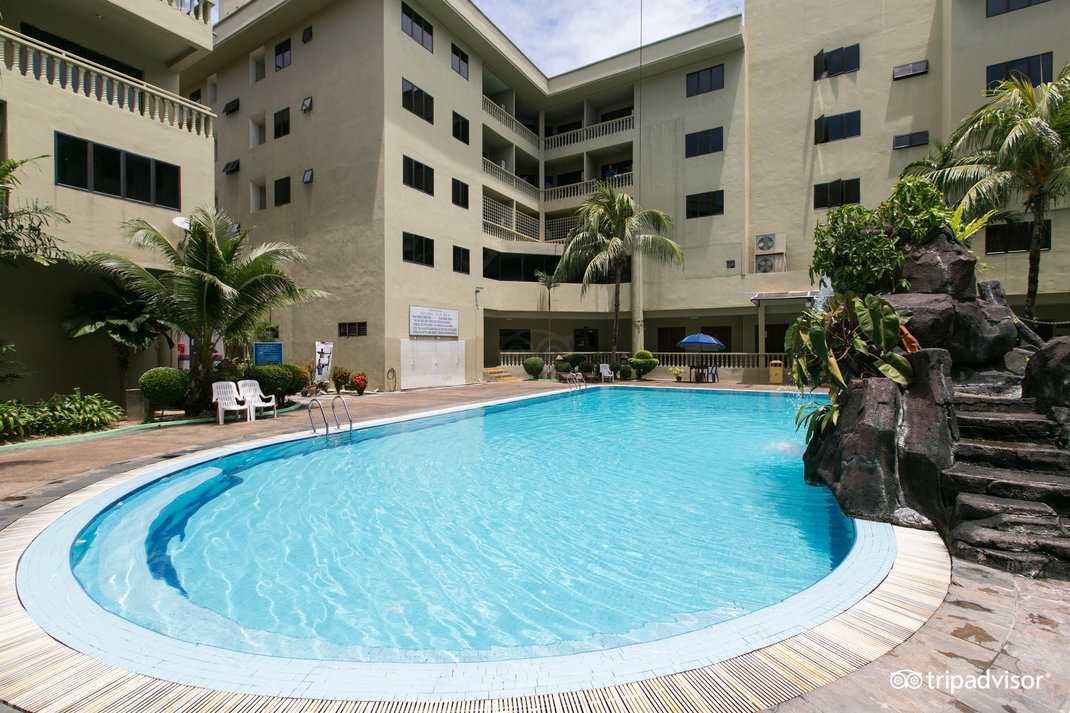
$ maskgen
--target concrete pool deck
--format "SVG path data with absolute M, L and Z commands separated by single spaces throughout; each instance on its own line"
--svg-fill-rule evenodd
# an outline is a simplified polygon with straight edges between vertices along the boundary
M 1065 671 L 1070 671 L 1070 586 L 1064 583 L 1034 582 L 983 568 L 955 563 L 949 597 L 920 631 L 888 654 L 850 674 L 778 706 L 783 711 L 856 710 L 862 700 L 882 710 L 1062 711 L 1070 692 Z M 126 433 L 93 440 L 0 451 L 0 528 L 56 499 L 114 474 L 209 447 L 309 429 L 304 410 L 253 423 L 204 424 Z M 355 419 L 361 420 L 399 415 L 564 388 L 550 383 L 516 382 L 349 398 Z M 1050 674 L 1031 689 L 960 690 L 950 695 L 957 682 L 951 675 L 980 674 L 991 665 L 993 677 L 999 671 L 1030 675 Z M 558 708 L 643 710 L 638 700 L 629 700 L 626 691 L 616 700 L 601 690 L 568 702 L 563 697 Z M 906 670 L 946 677 L 923 683 L 918 689 L 895 689 L 891 674 Z M 43 700 L 31 710 L 89 710 L 85 700 Z M 683 710 L 711 709 L 700 698 L 677 701 Z M 763 697 L 741 701 L 740 710 L 760 710 Z M 464 706 L 473 710 L 505 709 L 500 699 L 489 708 Z M 125 710 L 103 702 L 100 710 Z M 522 705 L 530 710 L 541 707 L 533 700 Z M 0 657 L 0 681 L 8 663 Z M 683 388 L 715 388 L 719 387 L 683 384 Z M 734 675 L 747 678 L 745 668 Z M 8 680 L 9 690 L 20 683 Z M 301 710 L 330 710 L 327 706 Z M 803 659 L 801 668 L 814 667 Z M 647 683 L 657 688 L 660 678 Z M 0 699 L 7 697 L 0 685 Z M 797 687 L 799 693 L 813 686 Z

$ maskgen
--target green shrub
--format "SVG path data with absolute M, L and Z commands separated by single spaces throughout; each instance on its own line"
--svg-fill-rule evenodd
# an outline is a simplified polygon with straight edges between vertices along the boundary
M 610 371 L 615 374 L 620 371 L 622 365 L 617 362 L 611 362 L 609 366 Z
M 562 359 L 555 362 L 555 371 L 562 373 L 567 372 L 571 370 L 572 366 L 566 359 Z
M 166 408 L 178 408 L 183 406 L 189 389 L 190 379 L 188 372 L 170 367 L 158 367 L 146 371 L 139 379 L 139 389 L 147 400 L 152 411 L 162 410 Z
M 288 391 L 293 379 L 291 372 L 281 365 L 264 365 L 254 367 L 250 370 L 249 377 L 256 380 L 259 384 L 261 390 L 266 397 L 275 396 L 277 404 L 281 405 L 289 393 L 294 393 Z
M 630 365 L 625 364 L 620 366 L 619 371 L 619 379 L 624 380 L 628 380 L 632 379 L 633 371 Z
M 231 366 L 213 370 L 209 376 L 210 383 L 225 381 L 237 382 L 247 378 L 251 378 L 249 368 L 237 366 Z
M 15 401 L 0 402 L 0 437 L 22 437 L 30 434 L 35 419 L 35 415 L 32 408 Z
M 586 374 L 593 373 L 595 370 L 595 366 L 593 362 L 585 359 L 578 365 L 579 371 Z
M 542 373 L 545 366 L 544 360 L 538 357 L 531 357 L 524 360 L 523 365 L 524 371 L 534 379 L 538 379 Z
M 628 363 L 635 371 L 637 378 L 641 379 L 646 375 L 653 371 L 660 363 L 658 359 L 654 358 L 650 352 L 645 350 L 638 350 L 634 357 L 628 359 Z
M 124 412 L 122 408 L 99 394 L 82 395 L 80 389 L 75 389 L 75 394 L 56 396 L 47 401 L 39 402 L 33 406 L 37 411 L 36 421 L 32 427 L 37 435 L 52 435 L 100 430 L 115 424 L 122 419 Z
M 286 395 L 292 395 L 298 393 L 309 385 L 310 381 L 308 372 L 305 366 L 291 363 L 284 363 L 281 365 L 290 375 L 291 379 L 286 391 Z
M 587 356 L 583 354 L 576 353 L 572 353 L 565 356 L 564 359 L 570 364 L 572 368 L 578 367 L 583 361 L 587 360 Z

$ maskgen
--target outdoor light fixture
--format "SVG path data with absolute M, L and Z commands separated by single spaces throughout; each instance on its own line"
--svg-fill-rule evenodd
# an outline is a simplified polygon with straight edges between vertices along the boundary
M 309 168 L 304 171 L 302 178 L 302 182 L 305 184 L 311 184 L 313 181 L 313 169 Z
M 301 105 L 301 112 L 306 113 L 310 112 L 312 108 L 313 100 L 312 95 L 304 99 Z

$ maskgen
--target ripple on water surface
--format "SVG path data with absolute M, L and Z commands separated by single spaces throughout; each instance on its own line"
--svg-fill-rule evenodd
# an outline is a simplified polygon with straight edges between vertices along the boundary
M 100 517 L 83 536 L 88 545 L 75 551 L 75 574 L 101 605 L 144 626 L 179 638 L 259 653 L 359 660 L 478 660 L 590 650 L 682 633 L 764 607 L 813 584 L 838 564 L 850 546 L 852 529 L 826 490 L 803 485 L 791 401 L 774 395 L 600 388 L 583 394 L 500 409 L 484 417 L 459 416 L 373 429 L 324 448 L 324 441 L 291 443 L 225 459 L 147 489 Z

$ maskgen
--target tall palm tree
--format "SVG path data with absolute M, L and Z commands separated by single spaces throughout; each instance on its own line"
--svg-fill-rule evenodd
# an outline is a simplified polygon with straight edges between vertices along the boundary
M 104 279 L 111 291 L 101 290 L 75 296 L 72 300 L 76 314 L 62 321 L 62 329 L 68 338 L 75 338 L 103 331 L 112 341 L 115 348 L 119 379 L 120 405 L 125 407 L 126 374 L 133 356 L 151 346 L 161 337 L 173 345 L 169 332 L 176 327 L 158 316 L 145 300 L 131 290 L 124 288 L 113 280 Z
M 95 252 L 85 258 L 147 301 L 149 306 L 190 337 L 193 345 L 190 361 L 190 391 L 187 402 L 187 412 L 195 413 L 207 406 L 214 344 L 220 338 L 227 344 L 241 343 L 266 317 L 272 308 L 331 297 L 330 293 L 321 290 L 299 287 L 281 266 L 305 259 L 304 254 L 296 246 L 279 243 L 264 243 L 250 248 L 245 246 L 250 230 L 241 231 L 225 212 L 198 208 L 189 218 L 189 227 L 183 244 L 175 245 L 158 229 L 141 218 L 124 222 L 124 232 L 137 246 L 154 249 L 168 264 L 168 269 L 158 274 L 121 255 Z
M 945 192 L 960 192 L 967 217 L 975 216 L 989 209 L 1000 208 L 1016 198 L 1033 220 L 1029 251 L 1025 318 L 1032 321 L 1038 289 L 1040 255 L 1047 233 L 1044 214 L 1056 199 L 1070 194 L 1070 66 L 1069 62 L 1054 81 L 1034 87 L 1028 78 L 1016 74 L 998 85 L 988 102 L 967 117 L 947 141 L 955 158 L 930 167 L 917 166 L 917 174 L 927 175 Z
M 534 274 L 537 282 L 547 290 L 548 308 L 547 348 L 548 354 L 551 350 L 552 305 L 552 290 L 559 286 L 561 282 L 555 273 L 548 273 L 541 270 L 535 270 Z M 549 365 L 550 360 L 546 361 Z
M 563 280 L 582 275 L 581 297 L 592 284 L 610 281 L 614 284 L 614 316 L 611 360 L 616 360 L 618 347 L 621 280 L 629 259 L 634 256 L 647 256 L 657 261 L 683 266 L 684 257 L 680 246 L 667 236 L 672 231 L 672 219 L 664 213 L 653 209 L 641 210 L 630 195 L 616 192 L 607 182 L 599 182 L 592 193 L 576 212 L 577 224 L 567 236 L 561 258 L 554 275 Z

